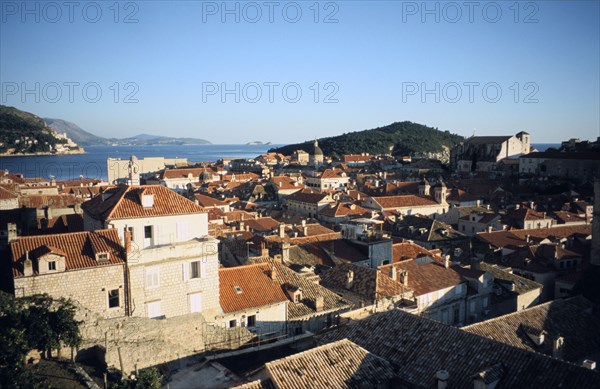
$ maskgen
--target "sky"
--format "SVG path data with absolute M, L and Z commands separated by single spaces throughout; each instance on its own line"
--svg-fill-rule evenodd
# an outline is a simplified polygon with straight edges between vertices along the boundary
M 141 133 L 206 139 L 214 143 L 243 143 L 256 140 L 284 144 L 378 127 L 400 121 L 412 121 L 463 135 L 509 135 L 524 130 L 532 135 L 532 143 L 554 143 L 571 138 L 596 139 L 600 134 L 600 1 L 503 1 L 489 2 L 383 1 L 291 2 L 265 1 L 249 2 L 223 1 L 27 2 L 2 0 L 0 6 L 0 102 L 41 116 L 67 120 L 94 134 L 106 137 L 126 137 Z

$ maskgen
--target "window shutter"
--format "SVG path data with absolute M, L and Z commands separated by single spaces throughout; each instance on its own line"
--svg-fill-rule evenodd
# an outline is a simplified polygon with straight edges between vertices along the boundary
M 185 281 L 189 280 L 190 276 L 190 266 L 188 262 L 182 264 L 183 274 L 183 280 Z
M 206 275 L 206 264 L 207 258 L 205 257 L 200 260 L 200 278 L 204 278 Z

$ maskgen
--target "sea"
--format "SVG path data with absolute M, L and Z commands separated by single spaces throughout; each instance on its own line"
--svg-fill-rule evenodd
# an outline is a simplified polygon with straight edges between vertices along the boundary
M 107 180 L 107 158 L 129 159 L 133 154 L 139 159 L 148 157 L 187 158 L 189 162 L 203 162 L 216 161 L 222 158 L 254 158 L 279 145 L 262 145 L 213 144 L 209 145 L 172 145 L 150 146 L 90 146 L 84 147 L 86 154 L 24 156 L 6 156 L 0 157 L 0 170 L 7 170 L 11 173 L 19 173 L 28 178 L 39 177 L 48 179 L 53 177 L 58 181 L 62 180 L 77 179 L 82 176 L 86 178 Z
M 7 170 L 12 173 L 19 173 L 28 178 L 39 177 L 49 179 L 53 177 L 58 181 L 62 180 L 77 179 L 81 177 L 107 180 L 107 158 L 115 158 L 128 159 L 134 154 L 138 159 L 149 157 L 186 158 L 191 162 L 203 162 L 216 161 L 222 158 L 253 158 L 266 152 L 271 148 L 282 145 L 260 145 L 212 144 L 210 145 L 181 145 L 147 146 L 85 146 L 86 154 L 30 156 L 6 156 L 0 157 L 0 170 Z M 543 151 L 551 147 L 559 147 L 560 144 L 547 143 L 531 145 L 538 150 Z

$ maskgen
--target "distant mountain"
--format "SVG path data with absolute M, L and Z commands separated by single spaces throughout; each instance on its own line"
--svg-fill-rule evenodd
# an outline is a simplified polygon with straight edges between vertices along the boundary
M 86 146 L 113 145 L 191 145 L 212 144 L 208 141 L 203 139 L 189 138 L 178 138 L 161 136 L 157 135 L 141 134 L 132 137 L 117 139 L 119 138 L 103 138 L 90 133 L 82 129 L 74 123 L 59 119 L 45 118 L 46 124 L 60 133 L 65 133 L 77 143 Z
M 140 134 L 133 137 L 128 138 L 116 139 L 110 139 L 112 144 L 123 145 L 201 145 L 210 144 L 212 143 L 204 139 L 190 138 L 177 138 L 153 135 L 145 134 Z
M 342 135 L 318 139 L 319 145 L 325 155 L 341 157 L 345 154 L 356 154 L 365 152 L 372 154 L 411 155 L 418 157 L 433 157 L 445 160 L 449 159 L 449 150 L 456 144 L 464 139 L 462 136 L 420 124 L 404 121 L 373 129 L 346 133 Z M 309 152 L 313 151 L 313 140 L 302 143 L 289 145 L 269 150 L 289 155 L 296 150 L 303 150 Z
M 0 105 L 0 154 L 5 155 L 53 154 L 59 154 L 82 153 L 83 149 L 73 142 L 71 138 L 64 136 L 48 126 L 44 120 L 33 114 L 12 107 Z
M 253 141 L 251 142 L 247 142 L 246 145 L 271 145 L 272 143 L 273 142 L 268 142 L 264 143 L 261 141 Z
M 44 118 L 49 127 L 60 133 L 67 133 L 68 137 L 78 144 L 83 146 L 104 145 L 108 145 L 112 143 L 110 140 L 105 138 L 94 135 L 82 129 L 74 123 L 60 119 Z

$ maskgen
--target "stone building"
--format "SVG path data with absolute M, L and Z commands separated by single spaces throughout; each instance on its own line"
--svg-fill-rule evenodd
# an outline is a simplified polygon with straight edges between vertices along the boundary
M 188 161 L 184 158 L 173 158 L 151 157 L 140 159 L 133 156 L 129 159 L 107 158 L 107 165 L 108 182 L 112 184 L 121 183 L 127 183 L 133 185 L 139 185 L 139 178 L 145 175 L 163 170 L 168 166 L 188 166 Z M 131 182 L 132 173 L 137 180 Z
M 209 318 L 220 314 L 218 279 L 218 240 L 208 237 L 208 217 L 202 207 L 161 185 L 131 186 L 121 185 L 107 190 L 101 195 L 83 204 L 85 229 L 89 231 L 105 228 L 113 228 L 117 230 L 122 240 L 128 248 L 128 270 L 131 283 L 131 315 L 156 318 L 177 316 L 193 312 L 201 312 Z
M 119 240 L 116 229 L 61 234 L 19 237 L 9 243 L 15 296 L 20 297 L 42 293 L 46 293 L 55 298 L 71 298 L 89 310 L 107 318 L 124 316 L 128 314 L 128 284 L 125 275 L 125 252 Z
M 319 146 L 317 140 L 315 139 L 313 143 L 313 149 L 311 153 L 309 155 L 309 165 L 314 167 L 317 168 L 323 165 L 324 157 L 323 151 L 322 150 Z
M 451 150 L 451 154 L 450 163 L 452 170 L 464 173 L 473 172 L 489 172 L 499 169 L 499 162 L 508 158 L 517 158 L 521 155 L 531 153 L 530 136 L 527 132 L 522 131 L 512 136 L 474 136 L 459 144 Z

